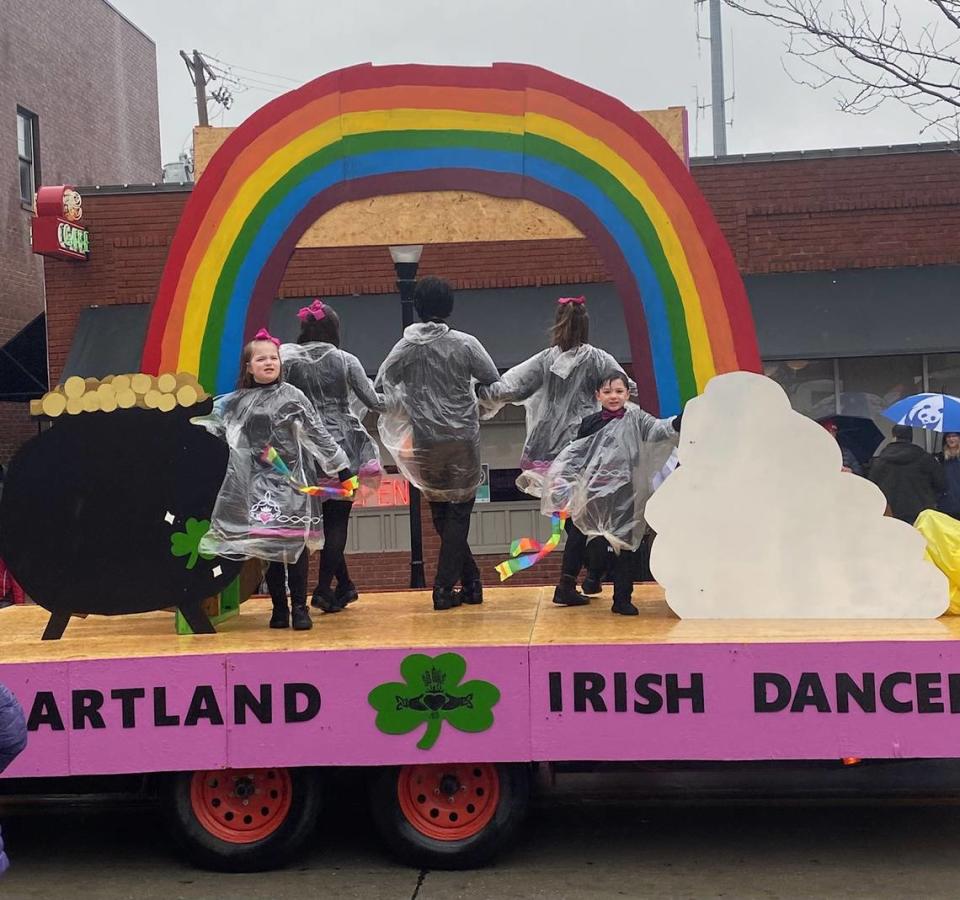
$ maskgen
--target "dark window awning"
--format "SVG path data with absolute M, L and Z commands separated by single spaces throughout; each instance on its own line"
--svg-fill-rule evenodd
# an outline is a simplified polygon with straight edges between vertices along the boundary
M 754 316 L 763 359 L 870 356 L 948 352 L 960 349 L 960 316 L 955 313 L 960 292 L 960 266 L 927 266 L 745 276 L 745 281 Z M 557 296 L 586 295 L 590 317 L 591 340 L 625 364 L 632 361 L 623 312 L 614 285 L 605 283 L 458 291 L 451 326 L 478 336 L 502 371 L 546 347 Z M 83 309 L 63 374 L 91 377 L 138 371 L 151 308 L 149 304 L 124 304 Z M 367 373 L 373 375 L 402 332 L 399 294 L 327 297 L 341 318 L 344 347 L 359 357 Z M 296 313 L 309 299 L 277 299 L 270 312 L 269 331 L 283 341 L 295 341 L 300 327 Z M 38 396 L 45 388 L 45 360 L 43 386 L 24 398 Z
M 122 304 L 88 308 L 81 311 L 61 380 L 74 376 L 102 378 L 107 375 L 137 372 L 141 370 L 141 359 L 151 308 L 150 304 Z
M 475 335 L 483 344 L 501 371 L 521 362 L 549 344 L 549 330 L 554 320 L 557 297 L 586 295 L 590 320 L 590 342 L 607 350 L 624 364 L 632 361 L 622 308 L 613 283 L 588 283 L 516 288 L 457 290 L 453 314 L 449 320 L 450 327 Z M 402 333 L 399 294 L 332 297 L 326 298 L 340 317 L 343 346 L 359 358 L 368 374 L 374 374 Z M 295 341 L 299 331 L 298 309 L 309 304 L 309 299 L 280 299 L 273 304 L 268 329 L 285 343 Z
M 763 359 L 851 357 L 950 352 L 960 349 L 960 267 L 946 265 L 750 275 L 744 278 L 754 316 Z
M 0 401 L 23 402 L 40 397 L 48 390 L 45 314 L 40 314 L 0 348 Z

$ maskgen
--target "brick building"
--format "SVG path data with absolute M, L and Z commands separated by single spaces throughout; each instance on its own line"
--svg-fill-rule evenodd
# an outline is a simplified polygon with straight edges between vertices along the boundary
M 3 46 L 0 56 L 0 109 L 6 156 L 0 185 L 0 348 L 44 311 L 43 259 L 30 251 L 30 225 L 35 189 L 42 184 L 150 183 L 161 178 L 155 43 L 104 0 L 77 0 L 67 4 L 52 0 L 0 0 Z M 33 430 L 24 403 L 0 402 L 0 463 Z M 0 384 L 0 401 L 9 386 Z
M 797 409 L 814 417 L 838 412 L 876 417 L 888 399 L 928 388 L 960 394 L 960 317 L 955 314 L 960 278 L 960 159 L 955 146 L 927 145 L 693 160 L 693 172 L 731 244 L 748 289 L 766 371 L 783 385 Z M 156 293 L 169 242 L 189 193 L 184 188 L 131 188 L 83 189 L 85 215 L 98 251 L 86 264 L 47 262 L 49 365 L 54 382 L 69 374 L 98 375 L 137 368 L 150 302 Z M 454 323 L 480 336 L 502 369 L 542 348 L 554 296 L 576 289 L 589 295 L 595 341 L 629 365 L 622 314 L 602 259 L 585 239 L 427 245 L 419 272 L 448 275 L 459 291 Z M 319 295 L 330 299 L 344 322 L 345 344 L 372 373 L 400 332 L 392 264 L 385 247 L 298 248 L 289 265 L 269 324 L 273 333 L 292 340 L 299 298 Z M 482 429 L 484 460 L 492 469 L 493 504 L 478 504 L 472 534 L 488 584 L 509 540 L 538 523 L 534 504 L 518 502 L 509 489 L 524 432 L 521 417 L 510 409 Z M 353 566 L 362 589 L 404 586 L 408 570 L 405 508 L 356 511 L 351 539 Z M 559 553 L 517 579 L 521 583 L 547 583 L 557 575 Z M 428 578 L 436 548 L 430 525 L 424 522 Z M 98 359 L 96 347 L 108 347 L 112 360 Z

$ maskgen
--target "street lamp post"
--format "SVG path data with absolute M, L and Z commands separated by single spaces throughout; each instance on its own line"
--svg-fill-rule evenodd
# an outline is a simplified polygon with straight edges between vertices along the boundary
M 413 298 L 416 285 L 416 277 L 423 245 L 409 245 L 407 246 L 393 246 L 389 248 L 395 269 L 397 286 L 401 301 L 402 329 L 414 323 L 414 307 Z M 411 559 L 410 584 L 411 589 L 421 589 L 426 587 L 424 568 L 421 517 L 421 496 L 419 490 L 411 484 L 409 490 L 410 543 Z

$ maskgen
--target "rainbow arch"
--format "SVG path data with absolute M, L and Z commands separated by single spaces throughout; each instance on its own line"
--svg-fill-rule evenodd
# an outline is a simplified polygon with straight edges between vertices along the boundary
M 265 322 L 298 237 L 323 213 L 347 201 L 411 191 L 470 190 L 506 198 L 526 198 L 553 209 L 573 222 L 602 253 L 623 302 L 635 373 L 645 405 L 654 412 L 673 413 L 715 374 L 739 369 L 760 371 L 754 326 L 745 290 L 726 240 L 688 170 L 665 140 L 640 116 L 610 96 L 536 67 L 509 63 L 480 68 L 405 65 L 378 67 L 366 64 L 329 73 L 269 103 L 241 124 L 216 152 L 194 190 L 173 239 L 149 325 L 142 361 L 145 372 L 191 371 L 211 390 L 222 391 L 233 387 L 241 344 Z

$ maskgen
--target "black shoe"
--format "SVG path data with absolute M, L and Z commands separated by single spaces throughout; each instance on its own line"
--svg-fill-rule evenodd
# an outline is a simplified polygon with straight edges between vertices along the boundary
M 293 605 L 292 614 L 292 626 L 294 630 L 312 630 L 313 624 L 309 611 L 305 602 Z
M 635 616 L 639 615 L 639 609 L 632 603 L 630 599 L 622 600 L 613 599 L 612 611 L 613 613 L 627 616 Z
M 556 588 L 553 597 L 553 603 L 566 606 L 579 606 L 588 605 L 590 601 L 588 597 L 576 590 L 574 579 L 567 580 L 565 577 Z
M 596 576 L 589 572 L 582 584 L 582 593 L 586 595 L 596 595 L 602 593 L 602 580 L 600 576 Z
M 339 583 L 338 584 L 335 594 L 336 603 L 342 608 L 351 603 L 357 600 L 359 595 L 356 587 L 352 581 L 347 581 L 345 584 Z
M 480 605 L 483 601 L 483 586 L 481 581 L 478 579 L 464 584 L 458 594 L 461 603 L 469 605 Z
M 284 629 L 290 627 L 290 612 L 285 602 L 282 607 L 274 602 L 273 612 L 269 624 L 270 629 Z
M 432 596 L 434 611 L 440 611 L 450 609 L 460 606 L 461 602 L 459 594 L 449 587 L 439 587 L 434 587 Z
M 311 606 L 326 613 L 333 613 L 341 611 L 343 607 L 336 598 L 333 592 L 330 589 L 324 590 L 317 588 L 312 592 L 311 602 Z

